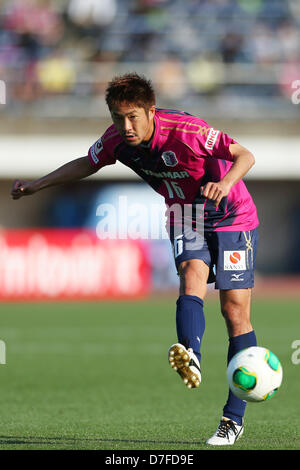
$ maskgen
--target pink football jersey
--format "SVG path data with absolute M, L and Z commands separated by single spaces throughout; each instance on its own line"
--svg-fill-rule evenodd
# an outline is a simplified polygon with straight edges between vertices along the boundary
M 234 185 L 227 196 L 223 198 L 217 210 L 212 201 L 208 200 L 201 195 L 200 188 L 208 182 L 217 182 L 221 180 L 231 167 L 233 159 L 229 149 L 230 143 L 237 143 L 226 134 L 219 130 L 214 129 L 201 119 L 184 112 L 161 109 L 157 108 L 154 119 L 155 125 L 155 132 L 149 148 L 141 146 L 130 146 L 125 143 L 119 134 L 114 125 L 110 126 L 99 140 L 94 143 L 89 149 L 88 156 L 92 165 L 99 169 L 107 165 L 114 164 L 117 160 L 129 167 L 152 187 L 156 191 L 163 196 L 168 208 L 175 204 L 184 205 L 190 205 L 203 204 L 204 212 L 204 229 L 208 231 L 241 231 L 252 230 L 258 226 L 258 221 L 256 207 L 242 179 Z

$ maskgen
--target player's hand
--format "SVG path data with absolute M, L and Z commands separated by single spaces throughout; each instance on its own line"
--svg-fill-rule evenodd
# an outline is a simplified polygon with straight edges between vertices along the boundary
M 33 194 L 35 192 L 34 188 L 33 183 L 20 180 L 15 180 L 12 187 L 11 194 L 12 198 L 16 200 L 16 199 L 20 199 L 21 197 Z
M 216 208 L 217 209 L 220 203 L 223 198 L 224 197 L 228 195 L 230 188 L 229 186 L 221 182 L 209 182 L 202 187 L 201 188 L 201 195 L 202 195 L 208 199 L 213 201 Z

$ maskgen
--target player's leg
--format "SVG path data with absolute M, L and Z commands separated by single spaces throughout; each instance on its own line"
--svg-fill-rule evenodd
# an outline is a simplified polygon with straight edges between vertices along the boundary
M 205 319 L 203 309 L 203 301 L 206 294 L 209 271 L 209 267 L 204 261 L 197 259 L 190 259 L 180 263 L 178 267 L 178 273 L 180 278 L 179 297 L 176 303 L 176 325 L 178 342 L 170 347 L 169 352 L 169 360 L 171 365 L 180 375 L 186 385 L 190 388 L 197 387 L 201 381 L 201 373 L 200 369 L 201 353 L 200 354 L 201 343 L 205 328 Z
M 227 328 L 229 340 L 227 360 L 227 364 L 236 353 L 248 347 L 256 346 L 257 342 L 255 333 L 252 326 L 250 317 L 251 303 L 251 289 L 220 290 L 220 299 L 221 309 Z M 246 407 L 246 403 L 238 398 L 229 390 L 227 401 L 223 409 L 223 416 L 234 421 L 241 427 Z
M 220 290 L 220 296 L 221 310 L 225 320 L 228 332 L 229 340 L 227 364 L 234 355 L 242 349 L 256 345 L 256 336 L 251 324 L 250 317 L 251 289 L 238 289 L 234 290 Z M 207 442 L 207 444 L 214 445 L 230 445 L 235 443 L 238 438 L 242 435 L 244 430 L 243 419 L 246 407 L 246 403 L 234 395 L 229 388 L 227 401 L 223 409 L 223 415 L 216 432 Z
M 235 337 L 252 331 L 253 329 L 250 318 L 251 314 L 251 302 L 252 288 L 246 288 L 244 289 L 239 289 L 221 290 L 219 291 L 221 311 L 225 321 L 229 338 Z
M 252 326 L 250 317 L 251 307 L 251 292 L 254 282 L 254 268 L 257 240 L 257 230 L 245 232 L 221 232 L 216 235 L 218 247 L 218 255 L 216 279 L 216 288 L 220 290 L 220 298 L 221 310 L 226 323 L 229 339 L 227 362 L 238 352 L 244 348 L 256 345 L 256 336 Z M 243 419 L 246 407 L 246 403 L 238 398 L 229 390 L 228 398 L 223 409 L 223 416 L 216 432 L 206 443 L 213 445 L 225 445 L 232 444 L 243 434 Z
M 196 386 L 201 382 L 200 364 L 201 356 L 200 351 L 202 338 L 205 328 L 205 320 L 203 306 L 207 288 L 207 283 L 210 271 L 211 259 L 206 240 L 196 234 L 186 232 L 172 240 L 175 262 L 180 280 L 179 295 L 176 304 L 176 325 L 178 342 L 170 347 L 169 352 L 169 360 L 172 367 L 179 373 L 186 384 L 190 388 Z M 192 376 L 195 382 L 189 380 Z M 191 370 L 189 364 L 193 365 Z
M 180 296 L 187 295 L 196 296 L 204 300 L 207 292 L 207 282 L 209 274 L 209 266 L 201 259 L 190 259 L 180 263 L 178 267 L 178 274 L 180 279 L 179 294 Z
M 180 264 L 178 270 L 180 280 L 179 297 L 176 302 L 177 306 L 176 311 L 176 324 L 178 341 L 187 348 L 192 348 L 199 361 L 201 361 L 201 343 L 205 328 L 204 304 L 204 300 L 207 290 L 207 282 L 209 274 L 209 268 L 204 261 L 197 259 L 191 259 Z

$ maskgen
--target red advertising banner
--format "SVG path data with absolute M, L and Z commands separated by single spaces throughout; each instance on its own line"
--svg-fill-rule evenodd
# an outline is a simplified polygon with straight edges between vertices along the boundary
M 39 229 L 35 230 L 0 230 L 0 301 L 23 300 L 86 300 L 135 298 L 142 297 L 148 294 L 150 290 L 150 267 L 148 261 L 146 244 L 138 240 L 99 240 L 94 232 L 89 230 L 57 229 Z

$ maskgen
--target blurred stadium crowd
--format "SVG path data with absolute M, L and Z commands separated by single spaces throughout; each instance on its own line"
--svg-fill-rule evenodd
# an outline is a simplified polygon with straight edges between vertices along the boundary
M 158 92 L 168 105 L 176 95 L 176 102 L 182 103 L 203 96 L 215 97 L 247 95 L 252 98 L 275 97 L 282 99 L 290 99 L 292 81 L 300 77 L 300 0 L 56 0 L 3 0 L 0 6 L 0 77 L 7 85 L 8 107 L 16 107 L 56 96 L 81 97 L 103 97 L 104 87 L 113 74 L 134 69 L 149 74 L 155 83 Z
M 60 161 L 80 154 L 81 145 L 84 152 L 111 122 L 104 101 L 106 84 L 115 75 L 134 70 L 151 78 L 156 89 L 158 105 L 190 112 L 224 127 L 254 151 L 257 158 L 258 175 L 248 182 L 250 191 L 254 195 L 263 223 L 260 230 L 261 247 L 256 269 L 261 273 L 300 273 L 299 251 L 300 228 L 299 207 L 299 107 L 292 100 L 292 82 L 300 80 L 300 0 L 1 0 L 0 5 L 0 88 L 1 155 L 11 155 L 12 141 L 15 158 L 0 158 L 2 174 L 0 189 L 1 226 L 13 229 L 12 237 L 22 228 L 41 227 L 60 229 L 63 237 L 66 229 L 95 229 L 99 221 L 96 209 L 101 202 L 117 206 L 117 196 L 131 194 L 133 203 L 147 197 L 144 203 L 147 208 L 154 197 L 141 182 L 132 180 L 115 167 L 113 174 L 40 193 L 39 197 L 17 203 L 8 200 L 12 177 L 32 178 L 58 166 Z M 177 287 L 178 281 L 168 240 L 162 239 L 148 242 L 148 262 L 152 275 L 152 286 L 156 291 Z M 7 240 L 2 238 L 2 263 L 6 268 L 8 283 L 18 296 L 33 278 L 31 270 L 13 256 Z M 46 240 L 41 244 L 38 237 L 42 255 L 48 250 Z M 17 270 L 19 284 L 14 282 L 13 269 Z M 65 265 L 58 264 L 60 273 L 65 273 Z M 1 96 L 3 85 L 5 89 L 5 103 Z M 24 260 L 29 259 L 25 243 Z M 44 273 L 36 279 L 48 280 Z M 45 270 L 56 277 L 46 264 Z M 29 242 L 29 254 L 34 252 Z M 123 267 L 127 275 L 127 261 Z

